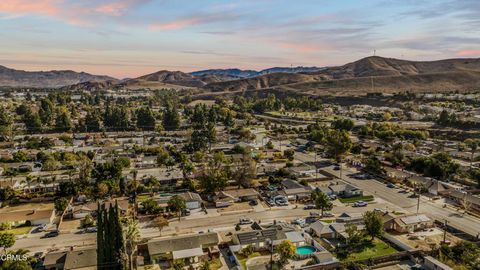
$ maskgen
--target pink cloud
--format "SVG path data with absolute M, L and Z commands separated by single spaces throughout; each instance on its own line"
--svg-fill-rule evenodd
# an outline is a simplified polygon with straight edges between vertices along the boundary
M 34 1 L 28 0 L 0 0 L 0 13 L 6 13 L 16 15 L 34 14 L 45 15 L 53 16 L 59 13 L 58 5 L 60 1 L 56 0 L 38 0 Z
M 461 50 L 457 52 L 456 55 L 462 57 L 471 57 L 480 56 L 480 50 Z
M 105 14 L 113 16 L 119 16 L 123 14 L 126 10 L 128 8 L 128 4 L 126 3 L 118 2 L 120 3 L 112 3 L 101 5 L 95 8 L 95 10 L 96 12 Z
M 222 21 L 226 20 L 230 20 L 237 16 L 234 14 L 220 13 L 218 14 L 211 14 L 199 15 L 188 17 L 183 18 L 176 20 L 165 22 L 155 23 L 150 25 L 150 30 L 171 30 L 182 29 L 197 25 L 210 23 Z
M 94 22 L 102 19 L 102 15 L 107 16 L 119 16 L 125 14 L 128 10 L 151 0 L 108 0 L 104 1 L 88 0 L 77 1 L 57 0 L 0 0 L 0 13 L 8 14 L 12 17 L 27 15 L 36 15 L 52 17 L 66 22 L 70 24 L 87 26 L 92 25 Z

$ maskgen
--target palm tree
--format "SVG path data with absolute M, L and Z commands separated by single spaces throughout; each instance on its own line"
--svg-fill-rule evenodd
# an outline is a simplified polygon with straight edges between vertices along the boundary
M 474 158 L 474 156 L 477 150 L 480 145 L 480 140 L 474 139 L 467 139 L 466 138 L 465 143 L 470 149 L 471 154 L 470 167 L 472 167 Z
M 31 185 L 33 181 L 33 177 L 31 175 L 27 175 L 24 181 L 21 182 L 27 184 L 28 190 L 30 194 L 31 191 Z
M 127 256 L 128 256 L 129 264 L 130 269 L 133 269 L 133 259 L 132 257 L 136 249 L 136 243 L 140 237 L 140 234 L 138 226 L 138 220 L 133 219 L 129 218 L 131 219 L 127 219 L 126 227 L 124 232 L 125 234 L 125 239 L 126 243 L 125 244 Z

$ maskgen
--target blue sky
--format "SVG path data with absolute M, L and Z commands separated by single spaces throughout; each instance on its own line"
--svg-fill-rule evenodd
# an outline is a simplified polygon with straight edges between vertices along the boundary
M 318 66 L 339 65 L 372 55 L 374 49 L 380 56 L 420 60 L 465 57 L 480 57 L 480 0 L 455 0 L 299 0 L 295 1 L 271 0 L 248 0 L 226 1 L 200 0 L 0 0 L 0 65 L 19 69 L 36 70 L 69 69 L 119 77 L 133 77 L 164 69 L 188 71 L 211 68 L 227 68 L 260 69 L 276 66 Z

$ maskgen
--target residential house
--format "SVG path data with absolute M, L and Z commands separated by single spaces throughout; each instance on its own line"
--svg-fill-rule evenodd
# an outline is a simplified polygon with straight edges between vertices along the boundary
M 363 224 L 363 215 L 360 213 L 347 213 L 345 212 L 341 214 L 336 218 L 336 222 L 342 223 L 346 223 L 348 222 L 356 224 Z
M 198 193 L 190 192 L 186 192 L 177 194 L 179 196 L 185 199 L 186 203 L 186 208 L 190 210 L 193 210 L 198 209 L 202 207 L 203 201 Z M 165 207 L 168 205 L 168 201 L 173 197 L 173 195 L 171 196 L 164 196 L 155 198 L 156 202 L 163 207 Z
M 259 197 L 259 193 L 255 190 L 251 188 L 246 188 L 248 189 L 234 189 L 217 192 L 213 198 L 216 207 L 226 207 L 236 202 L 248 201 L 251 200 L 256 199 Z
M 359 196 L 363 196 L 363 190 L 349 184 L 333 184 L 335 185 L 331 185 L 330 184 L 329 189 L 333 192 L 331 193 L 337 196 L 347 198 Z
M 289 180 L 286 180 L 282 181 L 282 185 L 283 189 L 279 190 L 277 193 L 282 196 L 287 198 L 289 200 L 296 200 L 294 201 L 309 199 L 311 196 L 312 190 L 309 186 L 305 186 L 296 181 L 288 179 Z
M 44 269 L 49 270 L 93 270 L 97 269 L 97 252 L 95 247 L 88 247 L 90 248 L 85 248 L 74 250 L 46 253 L 44 260 Z
M 398 217 L 393 217 L 388 214 L 384 214 L 384 226 L 385 230 L 390 231 L 395 231 L 399 233 L 403 233 L 412 232 L 432 227 L 433 225 L 433 221 L 425 215 L 423 214 L 406 215 Z
M 460 190 L 456 189 L 454 190 L 449 190 L 442 193 L 442 195 L 443 195 L 453 200 L 464 207 L 467 206 L 471 212 L 472 211 L 480 212 L 480 196 Z
M 240 250 L 246 247 L 252 245 L 256 250 L 268 248 L 271 244 L 276 245 L 280 244 L 284 240 L 289 240 L 296 246 L 301 246 L 305 245 L 305 240 L 301 233 L 296 231 L 292 228 L 285 227 L 279 226 L 274 226 L 267 228 L 261 228 L 263 229 L 236 233 L 232 238 L 233 242 L 237 247 L 231 247 L 235 250 Z
M 150 258 L 153 263 L 178 259 L 185 259 L 192 263 L 196 263 L 204 259 L 209 256 L 217 256 L 219 252 L 218 248 L 219 240 L 219 235 L 215 232 L 203 233 L 205 234 L 187 235 L 157 239 L 152 239 L 147 242 L 148 251 Z
M 332 238 L 334 237 L 334 233 L 332 229 L 330 228 L 330 224 L 324 222 L 320 220 L 311 224 L 308 228 L 310 233 L 321 238 Z
M 88 214 L 93 216 L 97 214 L 96 213 L 98 209 L 98 202 L 92 201 L 93 202 L 89 202 L 82 204 L 71 206 L 69 212 L 75 219 L 81 219 L 85 218 Z M 111 200 L 103 202 L 105 208 L 109 208 L 118 204 L 119 209 L 122 215 L 126 215 L 128 210 L 129 204 L 129 203 L 127 199 L 123 199 L 121 200 Z
M 9 209 L 8 212 L 0 212 L 0 221 L 3 223 L 9 223 L 13 226 L 18 226 L 26 224 L 29 224 L 33 226 L 44 225 L 48 225 L 53 223 L 55 216 L 55 209 L 51 208 L 52 209 L 42 209 L 20 210 L 15 210 Z

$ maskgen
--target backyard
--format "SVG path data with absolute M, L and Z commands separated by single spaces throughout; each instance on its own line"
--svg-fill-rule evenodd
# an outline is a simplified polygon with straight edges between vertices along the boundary
M 363 260 L 376 257 L 392 254 L 397 252 L 397 250 L 389 245 L 389 244 L 379 239 L 375 239 L 374 241 L 370 242 L 364 242 L 360 247 L 355 250 L 348 252 L 346 257 L 338 256 L 342 261 L 356 261 Z

